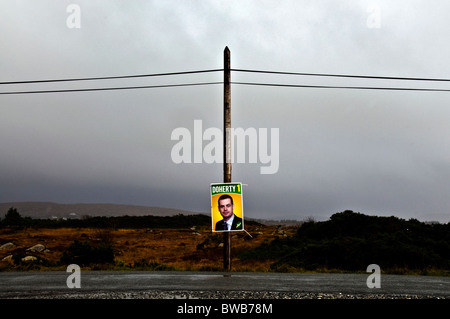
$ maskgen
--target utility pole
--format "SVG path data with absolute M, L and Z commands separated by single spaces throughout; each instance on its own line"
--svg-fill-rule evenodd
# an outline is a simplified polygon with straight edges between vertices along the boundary
M 224 183 L 231 183 L 231 90 L 230 51 L 228 47 L 225 47 L 224 54 L 224 136 L 224 142 L 223 146 L 224 148 L 224 165 L 223 169 L 224 177 Z M 230 231 L 224 231 L 223 236 L 224 246 L 224 271 L 231 271 L 231 235 Z

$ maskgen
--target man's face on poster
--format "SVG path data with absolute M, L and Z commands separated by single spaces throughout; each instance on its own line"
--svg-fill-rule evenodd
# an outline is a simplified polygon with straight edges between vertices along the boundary
M 232 217 L 234 208 L 234 204 L 231 203 L 231 199 L 230 198 L 226 198 L 226 199 L 219 200 L 219 211 L 225 221 Z

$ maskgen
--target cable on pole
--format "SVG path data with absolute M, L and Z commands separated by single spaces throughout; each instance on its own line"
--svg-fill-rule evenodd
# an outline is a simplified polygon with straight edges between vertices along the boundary
M 260 86 L 281 87 L 300 88 L 310 88 L 333 89 L 345 89 L 368 90 L 388 90 L 411 91 L 421 91 L 442 92 L 450 92 L 450 89 L 423 88 L 414 88 L 392 87 L 375 87 L 353 86 L 338 86 L 316 85 L 289 84 L 266 83 L 244 82 L 234 82 L 234 81 L 230 83 L 233 84 L 243 85 Z
M 69 89 L 27 90 L 23 90 L 0 92 L 0 95 L 56 93 L 81 92 L 98 91 L 126 90 L 139 89 L 165 88 L 176 87 L 199 86 L 221 84 L 224 82 L 200 82 L 196 83 L 167 84 L 153 85 L 131 86 L 92 88 Z M 365 86 L 347 86 L 325 85 L 290 84 L 274 83 L 250 82 L 231 82 L 231 84 L 244 85 L 274 87 L 307 88 L 336 89 L 374 90 L 439 92 L 450 92 L 450 89 L 440 88 L 387 87 Z M 76 78 L 56 79 L 21 81 L 12 81 L 0 82 L 0 85 L 27 84 L 62 82 L 91 81 L 98 80 L 124 79 L 135 78 L 171 76 L 204 73 L 223 72 L 225 69 L 208 69 L 206 70 L 183 71 L 177 72 L 113 76 Z M 294 75 L 299 76 L 312 76 L 329 77 L 352 78 L 388 80 L 430 81 L 433 82 L 450 82 L 450 79 L 440 78 L 406 77 L 395 77 L 383 76 L 361 75 L 339 74 L 311 73 L 274 71 L 242 69 L 230 69 L 230 72 L 244 72 L 264 74 Z
M 293 72 L 273 71 L 256 70 L 242 69 L 232 69 L 230 70 L 236 72 L 259 73 L 269 74 L 290 75 L 308 76 L 325 77 L 330 77 L 353 78 L 373 79 L 392 80 L 400 80 L 419 81 L 450 82 L 450 79 L 440 78 L 430 78 L 408 77 L 399 77 L 381 76 L 361 75 L 339 74 L 310 73 Z
M 205 73 L 209 73 L 223 71 L 223 69 L 212 69 L 208 70 L 184 71 L 179 72 L 165 73 L 146 74 L 130 75 L 117 76 L 97 77 L 76 78 L 56 79 L 39 80 L 17 81 L 12 81 L 0 82 L 0 85 L 25 84 L 45 83 L 58 82 L 63 82 L 86 81 L 100 80 L 121 79 L 132 78 L 153 77 L 170 76 L 192 74 Z
M 198 83 L 189 83 L 175 84 L 155 85 L 143 86 L 121 87 L 116 87 L 96 88 L 74 89 L 49 90 L 24 91 L 0 92 L 0 95 L 36 94 L 49 93 L 61 93 L 78 92 L 101 91 L 123 90 L 142 89 L 164 88 L 175 87 L 200 86 L 211 85 L 222 84 L 222 82 L 202 82 Z

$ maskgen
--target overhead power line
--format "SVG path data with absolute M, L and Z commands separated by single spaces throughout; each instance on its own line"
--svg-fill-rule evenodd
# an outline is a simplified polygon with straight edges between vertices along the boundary
M 78 89 L 72 89 L 50 90 L 23 91 L 1 92 L 0 91 L 0 95 L 28 94 L 56 93 L 82 92 L 97 91 L 101 91 L 124 90 L 143 89 L 162 88 L 177 87 L 198 86 L 213 85 L 217 84 L 221 84 L 224 82 L 201 82 L 199 83 L 191 83 L 173 84 L 157 85 L 141 86 L 119 87 L 92 88 Z
M 31 90 L 23 90 L 0 92 L 0 95 L 27 94 L 58 93 L 100 91 L 125 90 L 141 89 L 164 88 L 176 87 L 199 86 L 222 84 L 224 82 L 199 82 L 197 83 L 165 84 L 155 85 L 129 86 L 91 88 L 69 89 L 53 89 Z M 222 72 L 224 69 L 209 69 L 207 70 L 202 70 L 186 71 L 165 73 L 142 74 L 115 76 L 74 78 L 37 80 L 0 82 L 0 85 L 25 84 L 30 84 L 56 82 L 66 82 L 104 80 L 137 78 L 170 76 L 181 75 L 205 73 Z M 418 88 L 396 87 L 358 86 L 313 85 L 299 84 L 266 83 L 258 82 L 231 82 L 231 84 L 242 85 L 277 87 L 304 88 L 341 89 L 370 90 L 410 91 L 449 92 L 450 89 L 438 88 Z M 398 77 L 360 75 L 338 74 L 308 73 L 258 70 L 242 69 L 231 69 L 231 71 L 265 74 L 291 75 L 302 76 L 336 77 L 345 78 L 377 79 L 388 80 L 400 80 L 419 81 L 450 82 L 450 79 L 438 78 Z
M 23 91 L 0 92 L 0 95 L 9 95 L 32 94 L 55 93 L 85 92 L 94 91 L 102 91 L 125 90 L 142 89 L 165 88 L 177 87 L 200 86 L 223 84 L 223 82 L 200 82 L 198 83 L 165 84 L 163 85 L 135 86 L 125 87 L 113 87 L 95 88 L 73 89 L 49 90 Z M 232 81 L 231 84 L 255 86 L 277 87 L 298 88 L 308 88 L 331 89 L 344 89 L 367 90 L 379 90 L 402 91 L 418 91 L 441 92 L 450 92 L 450 89 L 422 88 L 387 87 L 377 87 L 355 86 L 337 86 L 315 85 L 290 84 L 270 83 L 242 82 Z
M 230 70 L 236 72 L 259 73 L 269 74 L 290 75 L 308 76 L 325 77 L 329 77 L 352 78 L 374 79 L 391 80 L 400 80 L 419 81 L 450 82 L 450 79 L 440 78 L 430 78 L 408 77 L 398 77 L 382 76 L 360 75 L 338 74 L 311 73 L 294 72 L 272 71 L 257 70 L 241 69 L 232 69 Z
M 18 81 L 14 81 L 0 82 L 0 85 L 23 84 L 47 83 L 56 82 L 62 82 L 85 81 L 101 80 L 120 79 L 134 78 L 153 77 L 170 76 L 179 75 L 194 74 L 203 73 L 207 73 L 223 71 L 223 69 L 212 69 L 208 70 L 204 70 L 188 71 L 165 73 L 144 74 L 132 75 L 115 76 L 101 77 L 96 77 L 76 78 L 56 79 L 38 80 Z
M 346 89 L 369 90 L 381 90 L 404 91 L 424 91 L 445 92 L 450 92 L 450 89 L 423 88 L 414 88 L 392 87 L 376 87 L 354 86 L 337 86 L 315 85 L 289 84 L 267 83 L 242 82 L 231 82 L 231 84 L 245 85 L 258 86 L 284 87 L 299 88 L 311 88 L 334 89 Z
M 0 85 L 25 84 L 43 83 L 62 82 L 88 81 L 135 78 L 152 77 L 171 76 L 204 73 L 222 72 L 224 69 L 209 69 L 205 70 L 184 71 L 164 73 L 142 74 L 115 76 L 93 77 L 76 78 L 56 79 L 35 80 L 15 81 L 8 81 L 0 82 Z M 265 74 L 292 75 L 305 76 L 328 77 L 355 78 L 372 79 L 395 80 L 425 81 L 444 82 L 450 82 L 450 79 L 440 78 L 401 77 L 380 76 L 364 75 L 337 74 L 317 73 L 292 72 L 244 69 L 231 69 L 232 72 L 260 73 Z

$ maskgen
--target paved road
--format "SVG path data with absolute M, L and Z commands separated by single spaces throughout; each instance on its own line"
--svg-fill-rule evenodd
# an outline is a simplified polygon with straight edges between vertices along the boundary
M 81 288 L 68 289 L 66 281 L 70 273 L 62 272 L 8 272 L 0 273 L 0 298 L 21 297 L 69 293 L 75 291 L 79 294 L 89 294 L 93 292 L 139 292 L 156 290 L 161 291 L 216 291 L 283 292 L 331 293 L 374 295 L 414 295 L 419 296 L 450 297 L 450 277 L 416 276 L 381 275 L 381 288 L 368 288 L 366 282 L 369 274 L 293 274 L 271 273 L 233 273 L 229 276 L 222 273 L 200 272 L 137 272 L 81 271 Z

